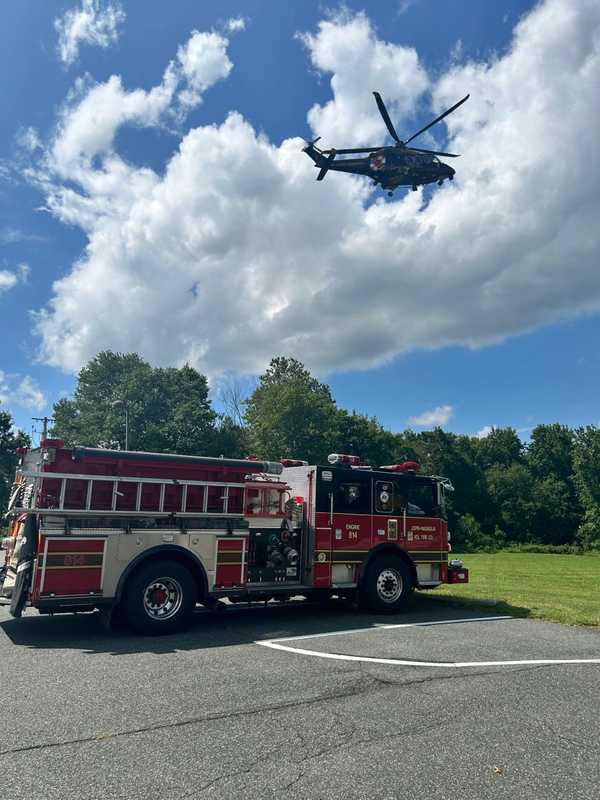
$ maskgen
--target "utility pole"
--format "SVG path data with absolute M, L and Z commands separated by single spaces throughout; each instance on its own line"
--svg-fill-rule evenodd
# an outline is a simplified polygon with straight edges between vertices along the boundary
M 127 400 L 119 399 L 115 399 L 111 404 L 112 407 L 124 407 L 125 425 L 125 450 L 128 451 L 129 429 L 129 425 L 128 404 Z
M 41 438 L 41 440 L 48 438 L 48 424 L 49 422 L 53 423 L 55 420 L 47 416 L 42 417 L 44 418 L 39 418 L 33 417 L 32 420 L 34 421 L 38 421 L 43 423 L 43 432 Z

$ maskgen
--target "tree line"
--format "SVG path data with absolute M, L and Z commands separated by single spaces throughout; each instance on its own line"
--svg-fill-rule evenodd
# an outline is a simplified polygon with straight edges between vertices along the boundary
M 600 428 L 589 426 L 573 429 L 558 423 L 535 426 L 528 444 L 523 443 L 513 428 L 495 428 L 484 439 L 442 430 L 393 432 L 385 429 L 376 418 L 338 407 L 327 384 L 319 381 L 295 358 L 275 357 L 246 397 L 231 383 L 221 398 L 224 410 L 218 413 L 212 406 L 207 378 L 191 367 L 155 368 L 136 355 L 106 351 L 99 354 L 80 371 L 73 397 L 60 399 L 54 406 L 52 435 L 63 438 L 67 445 L 124 448 L 126 408 L 129 449 L 236 457 L 254 454 L 264 459 L 299 458 L 315 463 L 325 463 L 329 452 L 360 454 L 364 463 L 378 466 L 413 459 L 421 463 L 422 473 L 447 476 L 455 487 L 447 506 L 455 549 L 495 549 L 508 546 L 600 548 Z M 0 414 L 1 458 L 0 505 L 5 507 L 16 447 L 27 438 L 12 431 L 9 414 Z

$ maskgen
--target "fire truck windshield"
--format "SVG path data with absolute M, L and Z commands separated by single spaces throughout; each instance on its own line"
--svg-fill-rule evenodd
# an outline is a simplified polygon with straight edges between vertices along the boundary
M 425 484 L 413 484 L 409 485 L 408 494 L 408 505 L 407 512 L 409 515 L 422 516 L 437 516 L 438 510 L 436 485 L 429 483 Z

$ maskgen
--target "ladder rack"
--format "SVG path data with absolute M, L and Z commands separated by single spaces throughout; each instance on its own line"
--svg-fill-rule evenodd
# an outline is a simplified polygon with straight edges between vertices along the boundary
M 244 483 L 170 479 L 44 472 L 19 471 L 7 513 L 14 514 L 32 512 L 36 513 L 70 515 L 83 513 L 92 515 L 147 516 L 204 516 L 239 517 L 243 515 L 243 497 Z M 99 508 L 94 504 L 95 496 L 94 489 L 97 484 L 105 484 L 103 499 L 106 507 Z M 176 487 L 175 503 L 171 502 L 171 508 L 165 510 L 166 491 L 171 487 Z M 75 495 L 81 502 L 73 503 L 69 482 L 77 482 L 81 485 Z M 135 484 L 135 494 L 129 492 L 128 503 L 124 501 L 123 484 Z M 44 484 L 50 482 L 59 486 L 51 495 L 45 489 Z M 238 510 L 231 512 L 231 501 L 236 496 L 238 500 Z M 195 495 L 191 505 L 189 501 L 191 493 Z M 21 499 L 26 501 L 22 505 L 18 504 Z M 149 488 L 144 496 L 144 486 Z M 192 504 L 196 507 L 190 510 Z

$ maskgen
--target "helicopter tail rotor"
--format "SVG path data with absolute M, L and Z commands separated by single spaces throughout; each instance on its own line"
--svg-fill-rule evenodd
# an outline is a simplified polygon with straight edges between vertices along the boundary
M 315 147 L 316 143 L 322 138 L 319 136 L 312 140 L 305 140 L 305 147 L 303 147 L 301 151 L 309 153 L 313 150 L 320 152 L 318 148 Z

